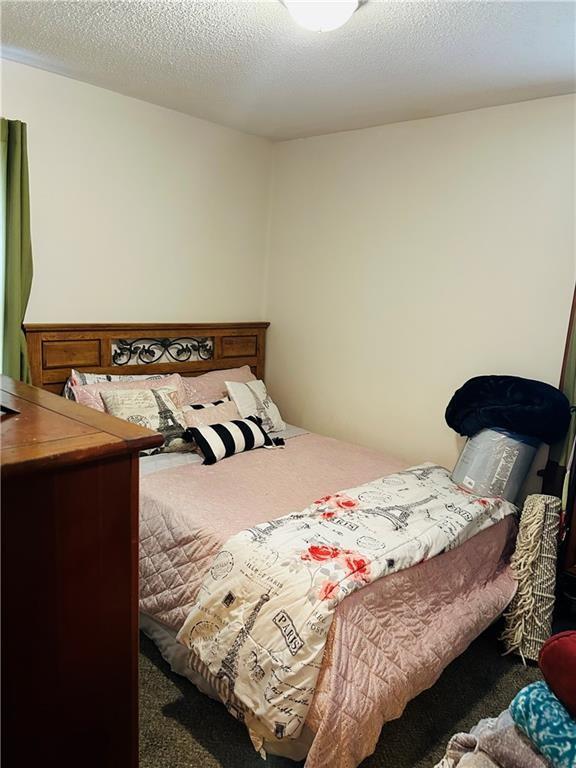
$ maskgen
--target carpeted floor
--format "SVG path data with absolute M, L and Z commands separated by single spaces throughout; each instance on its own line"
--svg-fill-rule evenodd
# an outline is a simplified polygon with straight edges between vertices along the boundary
M 497 638 L 501 626 L 496 625 L 475 641 L 465 653 L 451 664 L 434 687 L 410 703 L 401 719 L 385 725 L 375 753 L 362 763 L 362 768 L 431 768 L 443 754 L 447 739 L 456 732 L 467 730 L 483 717 L 495 716 L 505 709 L 519 689 L 541 676 L 536 666 L 524 667 L 517 657 L 501 656 L 502 648 Z M 253 749 L 245 729 L 228 714 L 223 706 L 202 695 L 186 680 L 171 673 L 152 642 L 141 635 L 140 751 L 142 768 L 280 768 L 295 768 L 299 764 L 273 757 L 263 762 Z

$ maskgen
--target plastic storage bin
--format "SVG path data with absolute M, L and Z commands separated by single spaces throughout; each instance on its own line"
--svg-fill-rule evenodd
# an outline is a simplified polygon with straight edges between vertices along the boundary
M 537 439 L 500 429 L 484 429 L 468 440 L 462 451 L 452 474 L 452 480 L 461 487 L 479 496 L 492 496 L 501 497 L 514 503 L 527 476 L 540 443 Z

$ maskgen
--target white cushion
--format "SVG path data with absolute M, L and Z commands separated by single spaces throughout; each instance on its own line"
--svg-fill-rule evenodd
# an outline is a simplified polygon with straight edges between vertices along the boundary
M 230 397 L 236 405 L 242 418 L 250 416 L 258 416 L 262 421 L 263 428 L 268 432 L 276 432 L 284 430 L 286 425 L 282 418 L 279 410 L 268 394 L 264 382 L 259 380 L 243 383 L 226 381 L 227 390 Z

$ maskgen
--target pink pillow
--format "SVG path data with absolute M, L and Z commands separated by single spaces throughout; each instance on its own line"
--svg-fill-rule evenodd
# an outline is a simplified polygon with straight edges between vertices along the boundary
M 187 402 L 185 390 L 182 381 L 182 377 L 178 373 L 158 379 L 150 379 L 130 381 L 105 382 L 71 387 L 75 400 L 79 403 L 104 413 L 105 407 L 99 392 L 109 390 L 119 390 L 173 388 L 177 390 L 178 394 L 176 406 L 180 407 Z
M 187 427 L 202 427 L 226 422 L 241 418 L 240 414 L 234 402 L 228 400 L 217 405 L 210 404 L 206 407 L 196 410 L 186 405 L 183 410 L 186 424 Z
M 244 383 L 257 379 L 252 373 L 250 367 L 246 365 L 238 368 L 214 371 L 194 377 L 183 377 L 183 387 L 187 396 L 186 404 L 197 403 L 205 403 L 228 397 L 227 389 L 225 383 L 227 381 Z

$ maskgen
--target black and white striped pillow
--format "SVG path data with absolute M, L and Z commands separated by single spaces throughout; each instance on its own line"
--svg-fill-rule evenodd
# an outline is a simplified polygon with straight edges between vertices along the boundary
M 192 427 L 185 430 L 184 439 L 188 442 L 194 442 L 204 458 L 204 464 L 209 465 L 238 453 L 262 447 L 273 447 L 272 441 L 261 425 L 261 420 L 257 417 L 251 416 L 244 419 L 240 419 L 204 427 Z
M 230 402 L 230 398 L 224 398 L 219 400 L 207 403 L 194 403 L 189 405 L 189 408 L 196 410 L 200 410 L 220 405 Z

